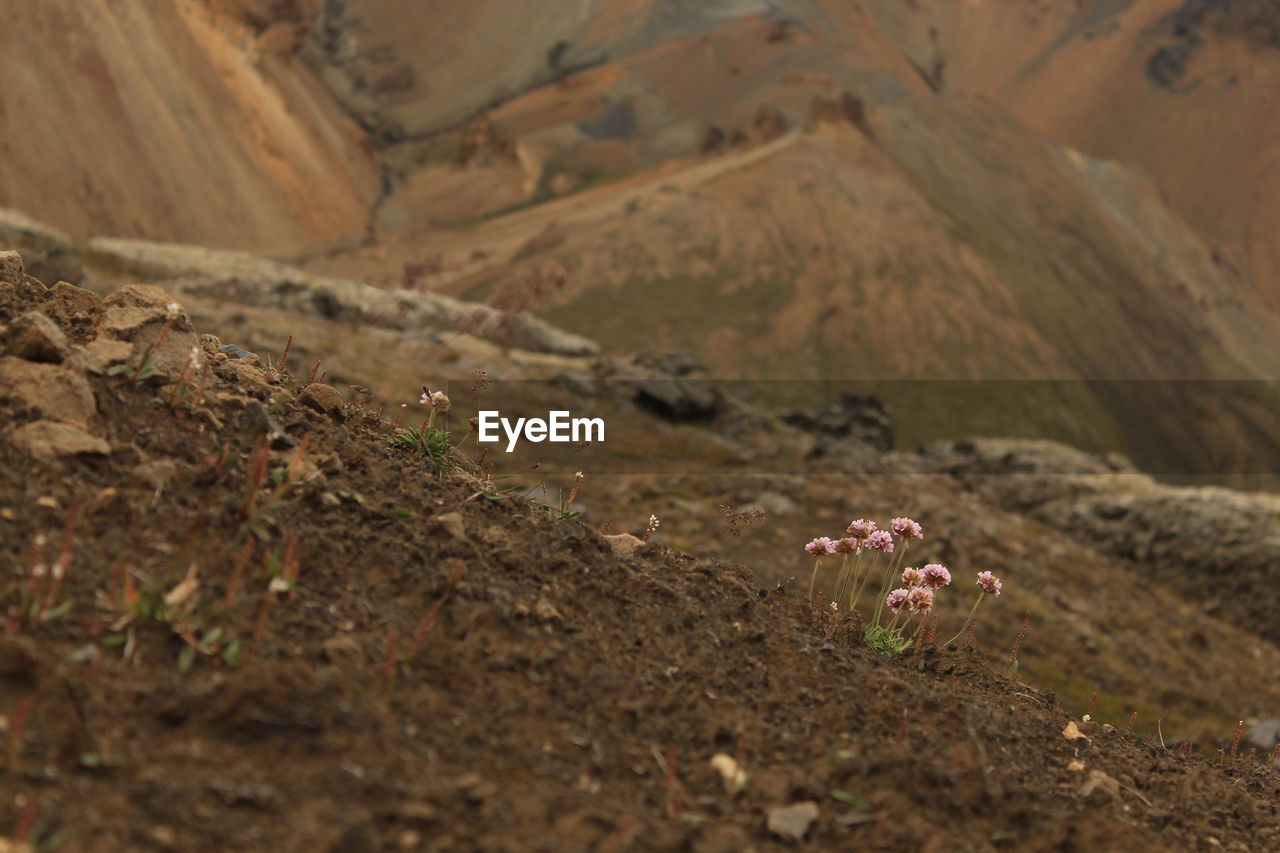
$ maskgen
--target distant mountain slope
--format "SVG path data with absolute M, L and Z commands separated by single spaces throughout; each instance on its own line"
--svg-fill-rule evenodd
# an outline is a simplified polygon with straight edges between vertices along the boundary
M 120 3 L 103 0 L 0 0 L 0 194 L 0 206 L 14 206 L 81 237 L 102 233 L 175 240 L 285 254 L 318 244 L 362 238 L 369 208 L 380 191 L 380 172 L 362 131 L 336 106 L 325 87 L 299 62 L 290 59 L 287 42 L 259 38 L 238 19 L 220 15 L 217 7 L 194 2 Z

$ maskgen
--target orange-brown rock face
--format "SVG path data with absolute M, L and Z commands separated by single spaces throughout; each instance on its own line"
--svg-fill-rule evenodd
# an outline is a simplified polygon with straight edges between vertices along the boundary
M 283 254 L 363 234 L 368 210 L 380 188 L 380 172 L 362 131 L 339 108 L 316 77 L 291 53 L 290 40 L 270 26 L 259 32 L 251 9 L 234 15 L 226 2 L 111 3 L 106 0 L 0 0 L 0 89 L 4 94 L 0 108 L 0 206 L 16 207 L 82 237 L 102 233 L 189 242 Z M 245 7 L 283 4 L 241 3 Z M 301 14 L 291 26 L 304 26 Z

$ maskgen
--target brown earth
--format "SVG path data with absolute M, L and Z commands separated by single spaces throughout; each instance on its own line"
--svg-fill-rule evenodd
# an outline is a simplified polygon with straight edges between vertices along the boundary
M 885 659 L 856 641 L 853 627 L 814 618 L 794 584 L 759 583 L 747 566 L 688 555 L 655 541 L 629 552 L 583 524 L 490 489 L 462 468 L 440 468 L 386 442 L 393 425 L 328 389 L 222 356 L 208 337 L 203 348 L 214 367 L 197 406 L 161 380 L 124 382 L 96 371 L 142 352 L 89 358 L 105 333 L 133 315 L 144 341 L 164 294 L 136 287 L 106 301 L 66 285 L 50 290 L 9 264 L 0 293 L 0 319 L 13 372 L 54 370 L 91 388 L 90 400 L 44 409 L 43 397 L 5 379 L 3 413 L 9 428 L 73 421 L 102 448 L 52 443 L 43 456 L 11 446 L 0 479 L 7 629 L 0 640 L 0 704 L 9 740 L 0 788 L 0 828 L 37 849 L 641 849 L 781 849 L 792 831 L 819 848 L 1097 850 L 1267 849 L 1274 844 L 1280 783 L 1264 762 L 1232 758 L 1231 729 L 1220 725 L 1183 758 L 1177 723 L 1125 733 L 1127 719 L 1107 700 L 1096 713 L 1120 728 L 1075 721 L 1086 739 L 1064 737 L 1069 718 L 1053 693 L 1000 675 L 977 649 L 937 649 Z M 1010 588 L 982 619 L 1013 630 L 1026 595 L 1045 596 L 1022 653 L 1024 676 L 1047 658 L 1070 670 L 1115 642 L 1153 687 L 1186 682 L 1177 640 L 1149 641 L 1165 625 L 1205 631 L 1188 658 L 1203 663 L 1196 699 L 1264 693 L 1280 652 L 1234 650 L 1243 633 L 1201 615 L 1043 528 L 1018 538 L 1019 520 L 911 474 L 859 476 L 855 512 L 913 511 L 931 525 L 922 559 L 943 555 L 958 573 L 993 555 Z M 790 550 L 815 527 L 844 525 L 849 486 L 814 475 L 813 518 L 784 531 Z M 733 797 L 708 763 L 717 752 L 742 761 L 750 778 Z M 1068 626 L 1090 618 L 1088 602 L 1108 620 L 1091 653 Z M 35 308 L 67 339 L 52 350 L 30 347 L 36 321 Z M 35 565 L 46 568 L 39 619 L 28 606 Z M 268 478 L 246 513 L 255 458 Z M 196 336 L 180 311 L 168 334 Z M 959 623 L 964 603 L 946 609 L 943 628 Z M 1076 588 L 1057 562 L 1076 564 Z M 662 528 L 690 526 L 676 511 Z

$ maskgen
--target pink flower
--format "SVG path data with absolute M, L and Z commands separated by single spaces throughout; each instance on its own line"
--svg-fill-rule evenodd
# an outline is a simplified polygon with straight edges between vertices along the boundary
M 892 553 L 895 547 L 893 542 L 892 535 L 886 531 L 878 530 L 869 535 L 866 541 L 866 547 L 878 550 L 888 553 Z
M 828 554 L 832 554 L 836 553 L 835 543 L 828 537 L 817 537 L 805 546 L 805 550 L 815 557 L 820 557 Z
M 898 517 L 891 520 L 891 528 L 893 532 L 905 540 L 918 539 L 923 539 L 922 527 L 912 519 L 905 517 Z
M 902 574 L 902 583 L 909 589 L 922 585 L 924 582 L 924 576 L 920 570 L 916 568 L 906 568 Z
M 990 571 L 983 571 L 978 574 L 977 579 L 977 584 L 987 593 L 997 597 L 1001 595 L 1002 584 L 1001 580 L 993 575 Z
M 928 587 L 935 590 L 939 589 L 950 584 L 952 580 L 951 574 L 947 568 L 940 564 L 927 564 L 922 570 L 923 580 L 923 584 Z
M 917 587 L 910 590 L 907 599 L 907 607 L 913 613 L 918 613 L 925 615 L 929 613 L 934 603 L 934 592 L 926 587 Z
M 854 539 L 850 537 L 845 537 L 835 542 L 835 552 L 842 554 L 856 554 L 859 550 L 858 542 Z
M 885 603 L 888 608 L 894 612 L 897 613 L 907 601 L 910 591 L 905 588 L 899 588 L 892 591 L 887 595 Z
M 865 540 L 878 529 L 875 522 L 865 519 L 858 519 L 851 522 L 847 529 L 847 533 L 854 538 L 858 540 Z

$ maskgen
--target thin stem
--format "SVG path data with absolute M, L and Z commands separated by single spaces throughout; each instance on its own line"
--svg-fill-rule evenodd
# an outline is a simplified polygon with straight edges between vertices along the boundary
M 891 584 L 891 580 L 904 560 L 908 547 L 908 541 L 904 538 L 901 542 L 901 546 L 894 558 L 890 560 L 889 567 L 883 578 L 874 613 L 873 623 L 878 625 L 883 611 L 883 603 Z
M 815 558 L 814 567 L 811 576 L 811 580 L 808 593 L 808 600 L 812 601 L 814 592 L 817 572 L 821 561 L 821 556 Z
M 881 553 L 878 551 L 873 557 L 866 574 L 850 600 L 850 607 L 855 606 L 870 579 L 874 576 L 876 563 L 878 562 Z
M 856 600 L 853 594 L 858 581 L 860 570 L 860 565 L 863 551 L 860 543 L 854 559 L 853 567 L 845 590 L 847 597 L 846 610 L 853 610 Z
M 976 612 L 984 597 L 984 593 L 980 592 L 977 599 L 960 631 L 943 645 L 944 649 L 964 635 Z

